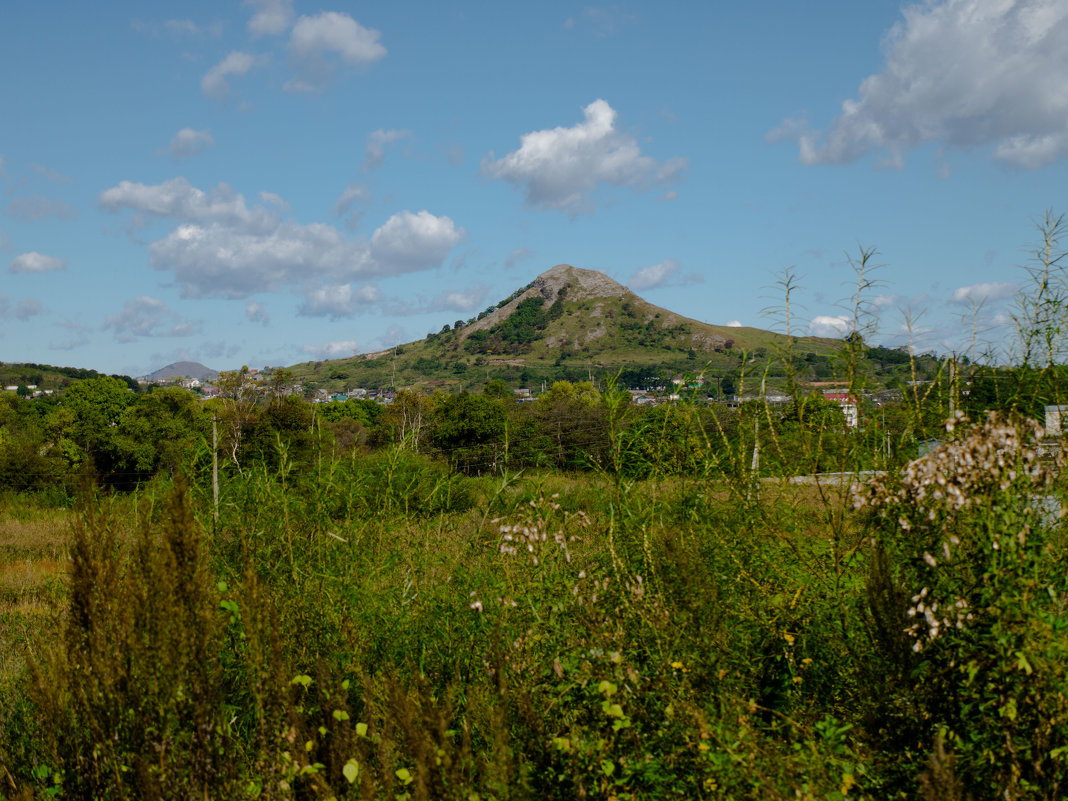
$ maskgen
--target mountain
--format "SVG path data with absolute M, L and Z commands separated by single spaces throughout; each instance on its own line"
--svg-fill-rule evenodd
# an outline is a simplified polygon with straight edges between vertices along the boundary
M 219 376 L 218 372 L 198 362 L 181 361 L 168 365 L 140 378 L 139 382 L 150 383 L 176 378 L 185 378 L 203 380 L 213 380 Z
M 787 337 L 757 328 L 716 326 L 689 318 L 651 304 L 603 273 L 562 264 L 543 272 L 530 283 L 468 321 L 459 321 L 419 341 L 345 359 L 302 363 L 288 368 L 307 386 L 335 391 L 351 388 L 413 387 L 427 389 L 483 386 L 489 379 L 504 379 L 509 385 L 534 387 L 557 380 L 603 380 L 615 376 L 626 386 L 664 385 L 680 374 L 704 374 L 708 377 L 738 376 L 744 353 L 764 361 L 782 351 Z M 838 340 L 803 337 L 794 340 L 794 357 L 807 359 L 813 378 L 831 377 L 830 356 L 840 347 Z

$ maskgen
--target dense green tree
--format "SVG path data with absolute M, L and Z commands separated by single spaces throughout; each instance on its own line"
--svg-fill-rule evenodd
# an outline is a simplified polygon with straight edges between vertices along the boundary
M 431 441 L 434 447 L 457 469 L 470 474 L 494 471 L 504 457 L 503 446 L 508 424 L 506 403 L 500 398 L 483 393 L 476 395 L 463 392 L 456 395 L 441 396 L 436 403 Z
M 137 401 L 137 396 L 130 392 L 125 382 L 109 375 L 76 382 L 67 389 L 62 399 L 62 405 L 71 412 L 74 418 L 69 437 L 94 464 L 101 476 L 106 476 L 118 469 L 120 460 L 116 442 L 117 428 L 125 410 Z
M 119 422 L 116 434 L 116 457 L 121 470 L 129 481 L 144 480 L 161 470 L 173 473 L 189 466 L 196 451 L 210 443 L 211 417 L 195 393 L 177 387 L 169 387 L 155 390 L 141 397 L 139 401 L 125 410 Z

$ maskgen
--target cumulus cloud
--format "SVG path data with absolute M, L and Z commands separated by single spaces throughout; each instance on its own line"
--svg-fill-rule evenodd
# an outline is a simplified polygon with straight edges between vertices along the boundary
M 851 326 L 851 319 L 845 315 L 830 316 L 824 315 L 818 315 L 811 320 L 808 327 L 809 336 L 836 338 L 844 336 L 849 330 Z
M 302 347 L 302 351 L 316 358 L 325 359 L 330 359 L 343 358 L 355 355 L 358 350 L 358 343 L 353 340 L 346 340 L 342 341 L 334 341 L 317 345 L 306 345 Z
M 16 256 L 11 262 L 9 268 L 9 273 L 40 273 L 66 270 L 66 260 L 46 255 L 33 251 Z
M 283 219 L 265 207 L 247 207 L 244 198 L 223 183 L 209 193 L 192 186 L 181 177 L 154 186 L 124 181 L 100 194 L 100 207 L 113 212 L 125 209 L 141 214 L 174 220 L 181 223 L 167 235 L 148 246 L 150 261 L 156 269 L 173 272 L 184 297 L 214 297 L 243 298 L 261 291 L 313 281 L 340 285 L 354 279 L 395 275 L 438 267 L 465 234 L 449 217 L 405 210 L 390 217 L 369 239 L 347 237 L 335 227 L 321 223 L 301 224 Z
M 61 200 L 48 198 L 38 195 L 29 197 L 17 199 L 8 204 L 5 210 L 8 215 L 22 222 L 33 222 L 50 217 L 54 217 L 66 220 L 72 220 L 78 217 L 78 210 Z
M 451 250 L 463 237 L 464 230 L 456 227 L 452 219 L 446 216 L 439 217 L 424 210 L 417 213 L 403 211 L 393 215 L 389 220 L 374 232 L 370 240 L 370 254 L 378 270 L 391 274 L 419 271 L 439 266 Z
M 804 117 L 786 120 L 768 138 L 797 140 L 801 163 L 849 163 L 877 150 L 886 154 L 885 165 L 901 166 L 907 151 L 930 141 L 958 149 L 994 146 L 993 157 L 1022 168 L 1038 168 L 1068 154 L 1068 103 L 1064 89 L 1068 82 L 1068 5 L 1046 0 L 979 2 L 972 0 L 945 0 L 912 5 L 903 10 L 904 19 L 893 26 L 883 41 L 886 56 L 882 71 L 861 81 L 856 98 L 843 101 L 841 111 L 824 134 L 812 131 Z
M 724 325 L 727 327 L 741 327 L 744 325 L 740 321 L 736 320 L 731 320 Z
M 497 160 L 492 151 L 482 160 L 481 173 L 523 187 L 528 205 L 549 209 L 561 209 L 571 214 L 593 210 L 589 195 L 600 185 L 626 186 L 641 191 L 657 183 L 667 182 L 677 177 L 685 167 L 686 159 L 678 158 L 662 163 L 643 155 L 635 138 L 616 129 L 616 112 L 605 100 L 599 99 L 584 108 L 584 121 L 572 126 L 535 131 L 520 136 L 520 148 Z
M 323 12 L 314 16 L 301 16 L 293 27 L 288 45 L 288 51 L 298 73 L 283 88 L 292 91 L 322 91 L 332 78 L 337 60 L 348 66 L 364 66 L 375 62 L 385 57 L 387 50 L 379 41 L 380 31 L 363 27 L 350 16 L 340 12 Z
M 251 231 L 224 223 L 212 222 L 204 225 L 182 224 L 164 238 L 148 245 L 150 263 L 157 269 L 173 272 L 184 297 L 213 297 L 242 298 L 260 291 L 273 291 L 282 286 L 316 277 L 375 273 L 365 244 L 348 240 L 333 227 L 316 223 L 305 225 L 285 221 L 268 231 Z
M 264 35 L 277 35 L 283 33 L 289 26 L 294 15 L 292 0 L 245 0 L 244 5 L 252 8 L 254 13 L 248 22 L 248 30 L 253 37 L 258 37 Z
M 307 292 L 299 313 L 306 316 L 327 316 L 333 319 L 349 316 L 382 300 L 382 294 L 376 286 L 367 284 L 354 288 L 349 282 L 345 284 L 329 285 L 320 287 Z
M 120 342 L 130 342 L 139 337 L 169 337 L 188 336 L 195 333 L 195 326 L 192 322 L 180 320 L 179 316 L 160 300 L 147 296 L 140 296 L 134 299 L 125 301 L 122 311 L 107 318 L 103 328 L 114 332 L 116 340 Z
M 198 221 L 213 219 L 251 230 L 264 230 L 277 224 L 277 215 L 263 208 L 249 209 L 241 193 L 236 193 L 224 182 L 207 192 L 192 186 L 185 178 L 177 177 L 155 185 L 123 181 L 101 193 L 98 199 L 100 206 L 106 210 L 116 212 L 123 208 L 158 218 L 172 218 L 185 221 Z
M 172 160 L 176 161 L 197 155 L 207 148 L 213 146 L 215 142 L 208 129 L 200 131 L 187 127 L 180 130 L 172 139 L 168 147 L 158 149 L 155 154 L 169 156 Z
M 362 170 L 365 174 L 372 172 L 380 167 L 384 161 L 387 146 L 398 140 L 411 136 L 411 131 L 403 129 L 392 129 L 388 130 L 380 129 L 371 133 L 368 138 Z
M 1014 296 L 1019 292 L 1020 288 L 1017 284 L 1009 282 L 986 282 L 967 286 L 960 287 L 954 290 L 950 298 L 951 302 L 959 304 L 970 304 L 998 300 Z
M 240 51 L 232 51 L 220 62 L 207 71 L 201 79 L 201 90 L 205 96 L 218 100 L 226 100 L 230 94 L 230 77 L 240 77 L 245 75 L 254 68 L 263 65 L 265 61 L 263 57 Z
M 671 258 L 660 263 L 642 268 L 633 273 L 628 280 L 627 285 L 633 290 L 644 290 L 654 288 L 662 285 L 677 274 L 679 270 L 679 263 Z

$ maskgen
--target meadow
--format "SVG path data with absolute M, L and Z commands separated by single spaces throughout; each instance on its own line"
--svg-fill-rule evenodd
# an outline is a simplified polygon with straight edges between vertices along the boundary
M 1068 736 L 1065 538 L 1058 517 L 1033 499 L 1057 496 L 1059 466 L 1035 449 L 1035 432 L 1023 418 L 959 416 L 935 453 L 866 483 L 808 484 L 724 468 L 723 458 L 687 475 L 618 470 L 628 439 L 608 437 L 604 465 L 581 473 L 537 469 L 470 477 L 399 442 L 374 452 L 325 452 L 294 462 L 280 438 L 275 460 L 222 471 L 217 505 L 204 459 L 124 494 L 84 488 L 72 509 L 58 496 L 6 495 L 0 525 L 0 796 L 7 798 L 384 798 L 399 799 L 658 798 L 1059 798 L 1064 792 Z M 835 432 L 815 429 L 813 445 Z

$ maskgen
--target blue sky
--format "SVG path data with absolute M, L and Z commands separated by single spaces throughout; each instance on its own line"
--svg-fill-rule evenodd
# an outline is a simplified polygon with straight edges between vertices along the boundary
M 473 316 L 559 262 L 604 271 L 652 302 L 705 322 L 775 327 L 761 311 L 780 302 L 773 285 L 787 267 L 798 274 L 795 333 L 843 331 L 853 275 L 846 255 L 874 247 L 882 283 L 868 294 L 882 343 L 903 344 L 906 319 L 920 348 L 967 350 L 974 319 L 980 342 L 1001 346 L 1040 215 L 1068 210 L 1068 4 L 1061 0 L 946 0 L 915 5 L 877 0 L 824 2 L 538 4 L 404 2 L 320 5 L 302 0 L 161 3 L 5 2 L 0 44 L 0 360 L 73 365 L 138 376 L 176 360 L 197 360 L 217 369 L 279 365 L 384 349 Z

